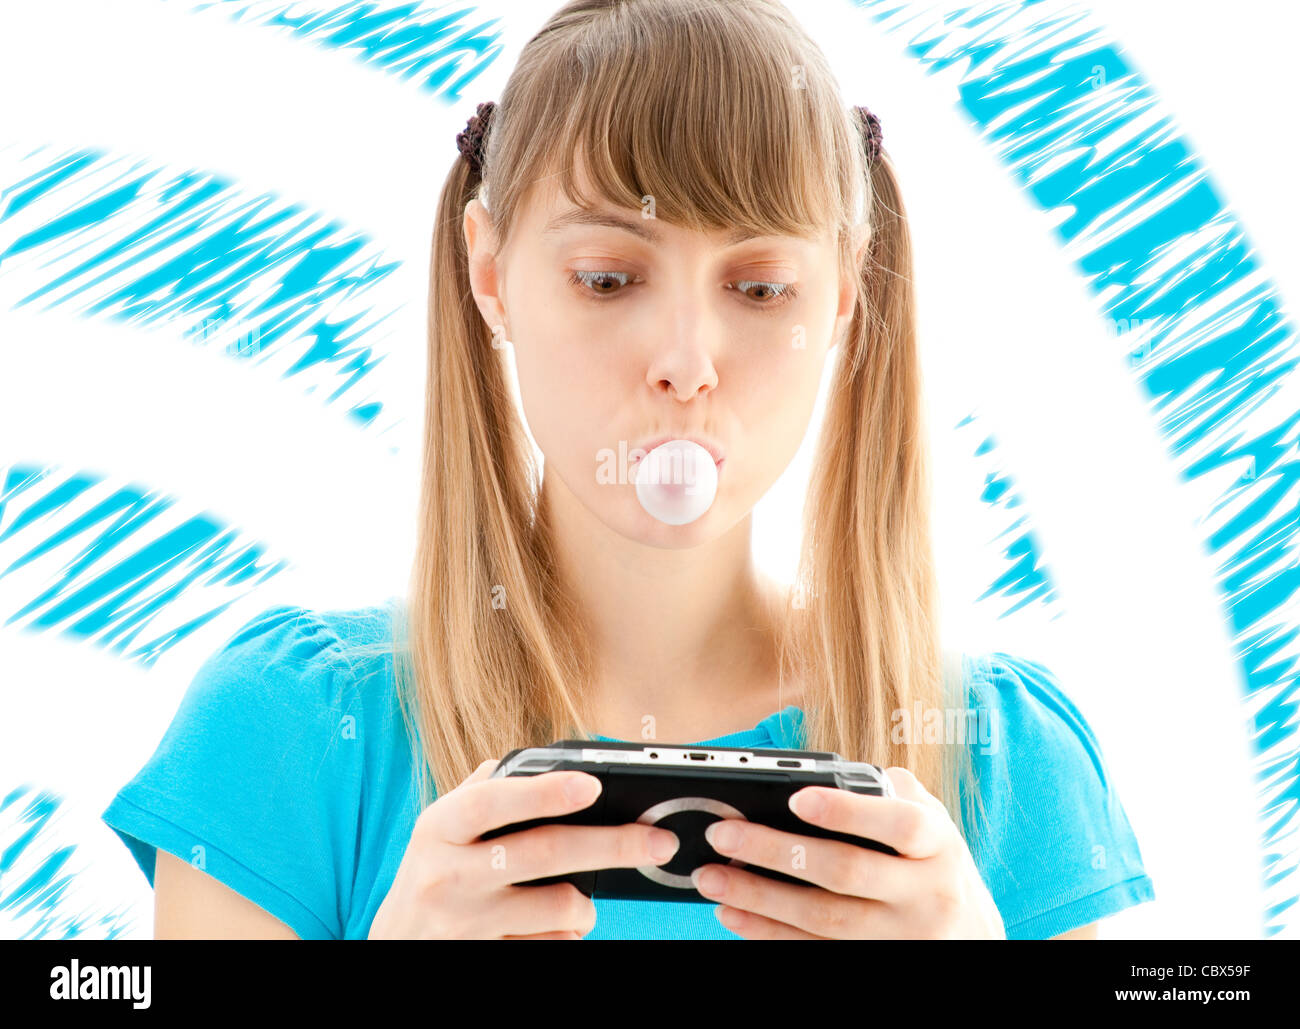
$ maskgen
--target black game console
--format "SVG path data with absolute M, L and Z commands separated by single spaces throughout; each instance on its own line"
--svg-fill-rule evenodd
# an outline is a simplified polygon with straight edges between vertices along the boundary
M 836 840 L 891 854 L 899 853 L 888 845 L 849 834 L 827 830 L 799 819 L 788 806 L 789 796 L 807 786 L 835 787 L 873 796 L 895 796 L 892 785 L 879 766 L 843 760 L 835 753 L 800 750 L 646 744 L 569 739 L 544 747 L 514 749 L 501 760 L 491 777 L 534 775 L 555 771 L 582 771 L 601 779 L 602 791 L 590 806 L 563 816 L 538 818 L 499 827 L 480 836 L 485 840 L 547 824 L 595 825 L 610 826 L 638 822 L 669 829 L 681 840 L 678 851 L 666 864 L 584 871 L 530 880 L 516 885 L 539 886 L 570 882 L 588 897 L 717 903 L 697 892 L 689 875 L 695 868 L 708 863 L 731 864 L 779 881 L 809 886 L 808 880 L 720 855 L 708 843 L 703 832 L 709 824 L 722 818 L 743 819 L 794 834 Z

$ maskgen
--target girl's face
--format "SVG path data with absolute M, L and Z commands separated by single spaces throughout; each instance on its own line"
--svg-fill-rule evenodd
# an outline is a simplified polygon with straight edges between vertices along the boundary
M 601 206 L 591 213 L 575 207 L 543 179 L 503 259 L 492 261 L 490 218 L 478 201 L 469 203 L 465 223 L 474 296 L 489 326 L 501 326 L 514 347 L 521 399 L 530 431 L 545 457 L 546 477 L 555 476 L 594 517 L 625 538 L 663 547 L 688 547 L 716 538 L 741 520 L 787 467 L 806 433 L 826 357 L 849 323 L 856 295 L 853 280 L 841 281 L 833 239 L 784 236 L 744 239 L 698 233 L 643 216 L 642 210 Z M 696 438 L 723 454 L 714 503 L 700 518 L 683 526 L 664 525 L 641 508 L 632 469 L 644 443 L 679 437 Z

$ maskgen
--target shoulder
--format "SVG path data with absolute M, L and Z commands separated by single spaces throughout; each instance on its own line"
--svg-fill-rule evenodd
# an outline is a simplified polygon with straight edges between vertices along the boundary
M 190 681 L 159 749 L 166 756 L 176 747 L 195 748 L 197 739 L 219 741 L 228 755 L 256 750 L 262 740 L 281 738 L 291 726 L 296 731 L 313 718 L 333 691 L 335 638 L 309 609 L 288 605 L 267 608 L 247 621 L 205 657 Z
M 339 797 L 364 778 L 370 766 L 389 759 L 388 738 L 394 726 L 388 608 L 317 610 L 294 605 L 268 607 L 244 623 L 203 661 L 187 687 L 146 774 L 171 781 L 200 762 L 210 776 L 232 783 L 254 772 L 316 785 L 326 784 Z
M 1009 935 L 1035 939 L 1058 934 L 1153 897 L 1152 883 L 1145 873 L 1140 850 L 1095 733 L 1056 675 L 1040 661 L 1002 652 L 963 657 L 963 669 L 969 700 L 978 715 L 979 739 L 969 741 L 977 796 L 981 807 L 980 841 L 990 846 L 976 853 L 984 877 L 1002 912 Z
M 970 741 L 977 772 L 994 778 L 997 789 L 980 791 L 985 804 L 1013 805 L 1022 789 L 1034 786 L 1037 793 L 1048 787 L 1056 794 L 1070 793 L 1096 801 L 1110 786 L 1101 748 L 1094 732 L 1053 671 L 1037 660 L 1002 652 L 963 657 L 963 671 L 969 702 L 978 715 L 973 721 L 980 735 Z
M 237 700 L 241 706 L 260 709 L 272 708 L 287 716 L 309 717 L 321 704 L 332 709 L 347 705 L 360 696 L 358 685 L 384 671 L 383 659 L 389 648 L 390 608 L 381 606 L 344 610 L 317 610 L 295 605 L 281 605 L 265 609 L 250 619 L 205 659 L 194 677 L 181 706 L 184 711 Z
M 390 606 L 328 611 L 283 605 L 267 608 L 244 623 L 206 658 L 194 675 L 156 751 L 114 798 L 101 817 L 120 835 L 152 886 L 157 848 L 181 856 L 285 922 L 303 938 L 339 938 L 352 931 L 353 887 L 391 819 L 366 819 L 368 806 L 387 803 L 389 794 L 400 795 L 402 765 L 392 729 L 390 679 L 386 674 L 392 610 Z
M 1106 775 L 1100 746 L 1090 725 L 1066 692 L 1055 673 L 1038 660 L 1002 652 L 963 657 L 964 677 L 976 707 L 989 713 L 994 733 L 1001 731 L 1004 740 L 1016 749 L 1033 747 L 1059 763 L 1069 763 L 1071 773 L 1089 772 L 1105 782 Z

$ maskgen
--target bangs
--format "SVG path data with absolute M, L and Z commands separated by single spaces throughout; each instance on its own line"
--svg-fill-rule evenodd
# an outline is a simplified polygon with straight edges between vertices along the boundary
M 644 208 L 653 200 L 653 217 L 688 229 L 813 237 L 842 230 L 857 220 L 865 187 L 860 138 L 852 129 L 830 73 L 814 44 L 796 51 L 785 40 L 806 40 L 801 30 L 792 31 L 783 9 L 762 3 L 710 4 L 659 0 L 611 6 L 583 28 L 533 40 L 540 52 L 526 99 L 506 97 L 509 111 L 499 168 L 532 169 L 527 186 L 552 177 L 572 204 L 588 209 L 604 201 L 617 207 Z

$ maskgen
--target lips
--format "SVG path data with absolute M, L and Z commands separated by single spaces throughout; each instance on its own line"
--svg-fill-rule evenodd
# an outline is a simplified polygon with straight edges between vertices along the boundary
M 719 445 L 706 438 L 688 434 L 680 435 L 666 435 L 655 437 L 637 444 L 632 449 L 634 453 L 638 450 L 643 451 L 642 455 L 632 457 L 632 464 L 638 463 L 642 456 L 647 455 L 657 447 L 673 439 L 681 439 L 695 442 L 709 452 L 718 468 L 725 460 L 725 453 Z

